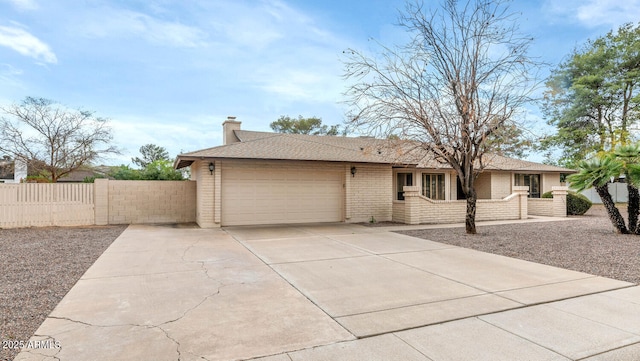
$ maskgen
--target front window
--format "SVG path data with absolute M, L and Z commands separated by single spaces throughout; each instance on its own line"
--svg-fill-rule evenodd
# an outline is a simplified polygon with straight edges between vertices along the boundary
M 445 200 L 445 180 L 444 174 L 431 174 L 424 173 L 422 176 L 422 195 L 428 198 L 436 200 Z
M 406 186 L 413 186 L 413 174 L 411 173 L 397 173 L 396 185 L 397 195 L 397 200 L 404 200 L 404 194 L 403 187 Z
M 515 174 L 515 186 L 529 186 L 529 198 L 540 198 L 540 174 Z

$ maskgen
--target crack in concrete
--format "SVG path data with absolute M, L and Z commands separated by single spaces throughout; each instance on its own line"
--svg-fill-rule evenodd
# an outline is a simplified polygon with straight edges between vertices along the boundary
M 131 323 L 110 325 L 101 325 L 93 324 L 86 322 L 72 319 L 67 317 L 62 317 L 50 316 L 47 318 L 62 320 L 70 322 L 79 324 L 90 327 L 105 328 L 124 327 L 129 326 L 133 327 L 137 327 L 145 329 L 158 329 L 164 334 L 166 338 L 170 340 L 176 344 L 176 350 L 178 357 L 178 361 L 182 360 L 181 359 L 180 343 L 175 339 L 170 336 L 168 332 L 159 325 L 143 325 Z M 56 338 L 46 335 L 45 336 L 55 339 Z M 61 351 L 61 347 L 60 349 L 56 354 L 57 355 Z M 61 360 L 57 356 L 56 359 Z
M 161 330 L 165 335 L 165 337 L 172 341 L 176 344 L 176 351 L 178 356 L 177 361 L 181 361 L 182 354 L 180 350 L 181 345 L 180 342 L 169 335 L 168 331 L 159 326 L 153 326 Z
M 197 304 L 189 309 L 185 310 L 182 315 L 174 319 L 160 323 L 158 326 L 161 326 L 176 322 L 180 320 L 186 316 L 186 315 L 199 307 L 210 298 L 220 294 L 220 289 L 224 287 L 226 285 L 220 285 L 215 293 L 211 294 L 207 296 Z
M 55 355 L 48 355 L 36 352 L 32 350 L 28 349 L 22 349 L 19 354 L 24 352 L 25 353 L 26 353 L 39 356 L 44 357 L 47 359 L 53 359 L 58 361 L 62 361 L 60 358 Z
M 185 310 L 180 316 L 173 319 L 156 324 L 139 324 L 133 323 L 111 324 L 95 324 L 67 317 L 49 316 L 46 318 L 65 321 L 89 327 L 100 328 L 129 327 L 136 327 L 144 329 L 157 329 L 165 335 L 165 337 L 176 345 L 177 361 L 181 360 L 185 351 L 180 349 L 182 346 L 178 339 L 171 336 L 170 331 L 162 327 L 179 321 L 200 307 L 207 301 L 221 293 L 222 288 L 229 286 L 239 285 L 243 285 L 261 281 L 269 275 L 261 275 L 254 280 L 249 281 L 235 282 L 225 284 L 221 283 L 215 275 L 210 274 L 209 266 L 235 259 L 232 257 L 228 257 L 211 261 L 201 260 L 187 260 L 188 253 L 196 247 L 199 243 L 207 241 L 204 239 L 198 239 L 185 248 L 180 258 L 183 263 L 196 263 L 200 265 L 200 269 L 209 280 L 216 282 L 217 286 L 215 292 L 207 295 L 199 302 L 192 307 Z M 34 350 L 26 350 L 26 352 L 30 352 L 35 355 L 47 357 L 60 361 L 59 355 L 61 348 L 53 356 L 32 352 Z M 209 361 L 209 359 L 200 355 L 192 355 L 204 361 Z M 36 336 L 54 338 L 48 335 L 33 335 Z M 222 270 L 227 270 L 234 267 L 223 267 Z
M 56 348 L 56 352 L 52 355 L 43 354 L 43 353 L 36 352 L 36 349 L 24 349 L 19 353 L 23 352 L 35 355 L 42 356 L 47 358 L 51 358 L 58 361 L 62 361 L 58 356 L 62 349 L 62 345 L 59 346 L 61 347 Z M 31 337 L 44 337 L 46 341 L 47 340 L 49 339 L 55 342 L 56 340 L 53 336 L 47 335 L 35 334 Z

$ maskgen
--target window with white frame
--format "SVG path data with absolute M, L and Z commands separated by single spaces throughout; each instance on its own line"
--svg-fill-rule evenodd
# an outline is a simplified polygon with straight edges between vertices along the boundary
M 422 173 L 422 195 L 428 198 L 436 200 L 445 200 L 445 178 L 444 174 Z

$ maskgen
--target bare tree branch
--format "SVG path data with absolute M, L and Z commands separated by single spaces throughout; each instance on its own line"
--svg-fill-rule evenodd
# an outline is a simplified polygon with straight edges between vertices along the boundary
M 345 80 L 352 82 L 345 93 L 351 112 L 347 115 L 350 125 L 364 132 L 385 138 L 394 135 L 426 153 L 431 153 L 437 161 L 448 164 L 456 171 L 467 200 L 467 232 L 475 234 L 475 196 L 474 181 L 485 166 L 485 154 L 498 149 L 510 140 L 498 138 L 506 133 L 503 129 L 517 129 L 518 119 L 524 105 L 531 100 L 530 95 L 538 83 L 537 71 L 540 64 L 526 54 L 533 39 L 519 34 L 515 14 L 510 11 L 506 0 L 444 0 L 440 8 L 427 11 L 422 2 L 408 2 L 398 22 L 413 38 L 403 46 L 390 47 L 377 43 L 380 53 L 370 56 L 354 49 L 345 50 Z M 404 149 L 412 148 L 405 144 Z
M 7 117 L 0 118 L 0 150 L 13 156 L 25 158 L 30 169 L 46 174 L 53 182 L 84 165 L 96 160 L 102 155 L 119 153 L 118 149 L 111 145 L 113 138 L 106 119 L 94 116 L 93 112 L 82 110 L 73 110 L 62 107 L 48 99 L 27 97 L 20 104 L 16 104 L 0 109 Z

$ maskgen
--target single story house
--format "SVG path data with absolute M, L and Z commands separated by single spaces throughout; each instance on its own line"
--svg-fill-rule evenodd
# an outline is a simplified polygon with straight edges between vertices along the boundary
M 448 166 L 436 162 L 428 156 L 413 161 L 402 161 L 401 157 L 391 156 L 394 150 L 384 146 L 389 141 L 365 137 L 320 136 L 249 131 L 241 130 L 241 123 L 230 116 L 223 124 L 223 145 L 178 155 L 174 165 L 178 169 L 191 166 L 191 179 L 197 182 L 196 221 L 203 228 L 224 226 L 324 222 L 346 222 L 393 221 L 412 224 L 421 223 L 451 223 L 464 221 L 466 203 L 463 199 L 455 172 Z M 566 195 L 566 188 L 561 187 L 561 174 L 574 172 L 568 169 L 500 156 L 493 156 L 485 160 L 486 167 L 476 181 L 478 199 L 477 220 L 518 219 L 527 217 L 527 199 L 539 198 L 542 193 L 555 189 Z

